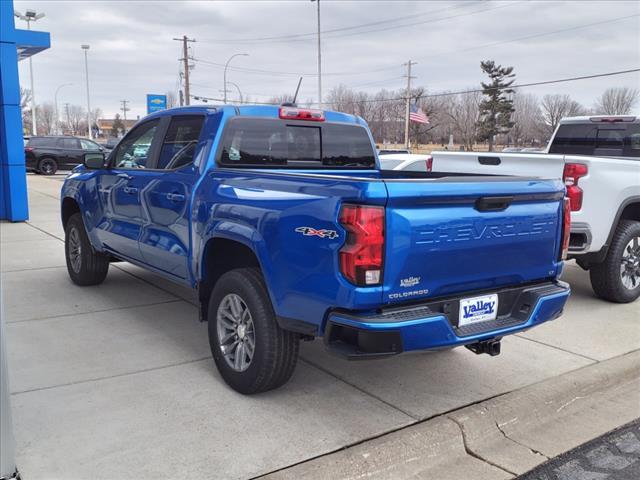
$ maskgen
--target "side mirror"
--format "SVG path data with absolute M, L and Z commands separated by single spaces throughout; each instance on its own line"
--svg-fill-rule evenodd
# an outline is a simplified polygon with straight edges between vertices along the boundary
M 100 152 L 98 153 L 88 153 L 84 154 L 84 165 L 89 169 L 101 169 L 105 168 L 105 157 L 104 153 Z

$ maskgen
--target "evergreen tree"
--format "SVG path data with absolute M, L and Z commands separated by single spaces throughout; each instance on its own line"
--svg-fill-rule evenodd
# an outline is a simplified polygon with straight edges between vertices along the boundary
M 125 126 L 121 119 L 119 114 L 116 114 L 115 117 L 111 130 L 111 136 L 115 137 L 119 137 L 120 133 L 125 131 Z
M 500 133 L 506 133 L 512 128 L 514 124 L 511 120 L 511 116 L 514 111 L 513 104 L 513 100 L 508 96 L 514 92 L 510 87 L 514 81 L 513 67 L 504 67 L 497 65 L 491 60 L 481 61 L 481 68 L 489 77 L 490 83 L 481 82 L 484 98 L 480 105 L 480 117 L 478 123 L 478 140 L 482 141 L 489 140 L 489 151 L 493 150 L 493 144 L 494 136 Z

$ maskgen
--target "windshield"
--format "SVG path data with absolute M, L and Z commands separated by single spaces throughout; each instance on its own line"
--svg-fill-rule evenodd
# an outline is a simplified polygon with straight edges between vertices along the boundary
M 224 132 L 221 151 L 219 155 L 219 163 L 225 166 L 265 166 L 299 168 L 344 167 L 375 168 L 375 154 L 367 131 L 363 126 L 353 125 L 309 122 L 287 121 L 265 118 L 246 118 L 238 117 L 230 120 Z

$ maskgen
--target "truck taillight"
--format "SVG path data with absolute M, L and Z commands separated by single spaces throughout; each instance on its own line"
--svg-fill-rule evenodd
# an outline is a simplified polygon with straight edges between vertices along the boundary
M 587 175 L 588 173 L 588 169 L 587 165 L 579 163 L 566 163 L 564 167 L 563 180 L 566 186 L 567 195 L 570 201 L 572 211 L 578 211 L 582 208 L 583 193 L 582 189 L 578 186 L 579 179 Z
M 25 147 L 25 149 L 24 149 L 26 153 L 29 153 L 33 151 L 33 147 Z
M 569 198 L 565 197 L 563 206 L 562 233 L 562 242 L 561 259 L 566 260 L 568 255 L 570 239 L 571 219 L 571 202 Z
M 385 212 L 385 207 L 360 205 L 344 204 L 341 210 L 339 218 L 340 223 L 347 232 L 347 239 L 339 254 L 341 272 L 351 283 L 361 286 L 379 285 L 382 280 Z
M 434 157 L 430 156 L 426 159 L 426 170 L 427 172 L 431 172 L 433 167 L 433 158 Z

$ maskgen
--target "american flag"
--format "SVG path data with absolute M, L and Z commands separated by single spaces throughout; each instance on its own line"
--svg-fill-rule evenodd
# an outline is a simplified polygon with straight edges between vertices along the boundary
M 410 109 L 410 113 L 409 117 L 410 121 L 417 122 L 415 123 L 430 124 L 429 119 L 425 113 L 419 108 L 415 105 L 411 105 Z

